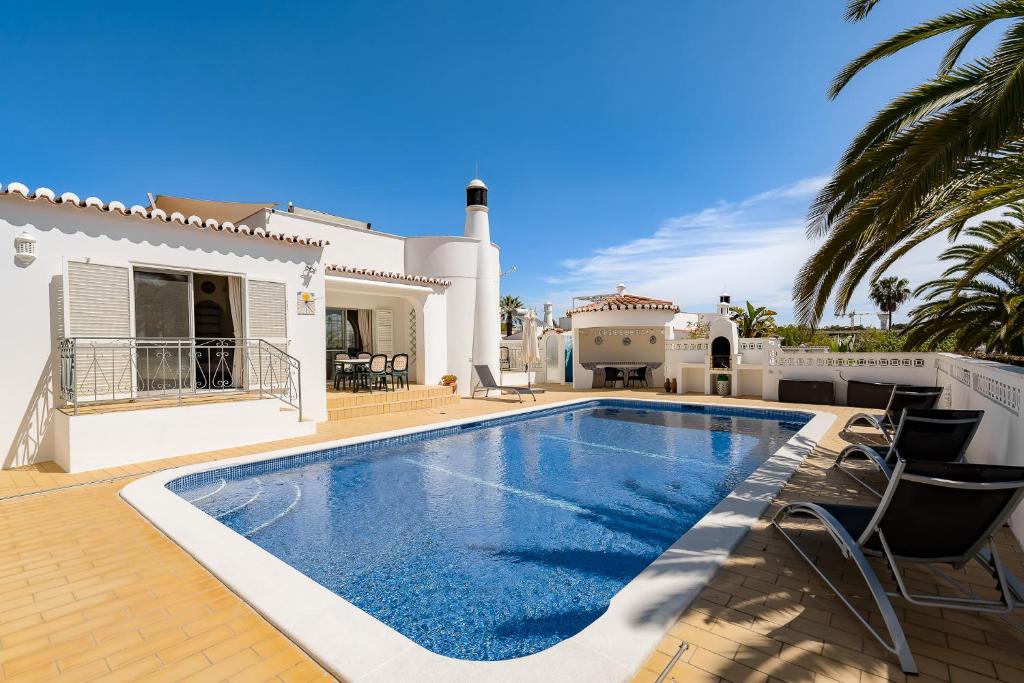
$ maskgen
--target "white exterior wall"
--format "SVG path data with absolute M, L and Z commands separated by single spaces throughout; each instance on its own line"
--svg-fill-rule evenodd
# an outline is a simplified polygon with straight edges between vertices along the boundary
M 24 230 L 37 239 L 37 260 L 25 267 L 16 264 L 12 256 L 0 260 L 0 290 L 5 293 L 6 318 L 13 326 L 4 337 L 0 359 L 5 385 L 0 397 L 0 465 L 11 467 L 53 458 L 52 410 L 59 401 L 57 338 L 63 334 L 62 279 L 65 259 L 91 258 L 94 262 L 122 265 L 140 264 L 285 282 L 286 290 L 289 352 L 301 361 L 304 415 L 312 419 L 326 418 L 324 354 L 324 315 L 321 307 L 315 315 L 297 315 L 296 294 L 307 287 L 303 274 L 306 264 L 316 262 L 322 256 L 319 248 L 122 216 L 91 209 L 52 205 L 44 201 L 32 202 L 10 195 L 0 197 L 0 234 L 6 235 L 13 250 L 13 238 Z M 319 272 L 309 280 L 309 287 L 323 292 L 323 275 Z
M 451 284 L 445 291 L 445 302 L 430 302 L 430 308 L 436 312 L 443 308 L 446 321 L 446 339 L 442 374 L 453 374 L 457 376 L 460 395 L 470 396 L 473 381 L 472 364 L 477 284 L 476 278 L 478 241 L 461 237 L 411 237 L 406 239 L 406 254 L 405 273 L 430 276 L 449 280 Z M 498 333 L 497 315 L 493 329 Z M 490 246 L 497 260 L 497 249 Z M 495 342 L 495 356 L 498 349 Z M 426 336 L 431 334 L 428 329 Z
M 266 211 L 270 231 L 313 237 L 330 241 L 323 249 L 321 265 L 345 265 L 400 273 L 404 271 L 406 238 L 376 231 L 343 226 L 307 217 L 302 217 L 282 212 Z
M 596 327 L 629 326 L 666 327 L 666 336 L 670 334 L 670 324 L 676 313 L 669 310 L 631 310 L 620 310 L 585 312 L 575 313 L 571 316 L 573 340 L 573 388 L 591 388 L 593 381 L 593 371 L 586 369 L 579 363 L 579 329 Z M 658 386 L 664 382 L 664 365 L 652 373 L 651 386 Z

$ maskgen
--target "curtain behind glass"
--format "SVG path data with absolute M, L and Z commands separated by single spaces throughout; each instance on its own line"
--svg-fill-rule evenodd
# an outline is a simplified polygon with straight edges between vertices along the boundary
M 361 347 L 366 351 L 372 351 L 370 342 L 371 338 L 371 311 L 364 309 L 358 309 L 358 328 Z
M 245 342 L 241 341 L 245 336 L 242 324 L 242 278 L 234 276 L 228 276 L 228 285 L 229 304 L 235 347 L 233 353 L 231 373 L 232 379 L 232 386 L 240 388 L 244 386 L 243 369 L 244 356 L 247 352 Z

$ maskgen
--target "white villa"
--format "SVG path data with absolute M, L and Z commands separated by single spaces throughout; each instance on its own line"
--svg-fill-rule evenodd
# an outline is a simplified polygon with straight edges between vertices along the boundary
M 335 352 L 408 353 L 411 381 L 435 386 L 444 373 L 456 374 L 462 394 L 470 392 L 472 363 L 489 365 L 497 372 L 499 249 L 490 240 L 486 184 L 476 179 L 468 184 L 464 234 L 449 236 L 403 237 L 374 230 L 371 224 L 289 205 L 285 211 L 273 203 L 236 203 L 151 195 L 148 207 L 11 184 L 0 186 L 0 224 L 12 250 L 0 267 L 0 280 L 13 329 L 5 338 L 3 360 L 4 391 L 0 393 L 0 455 L 5 469 L 52 459 L 66 471 L 78 471 L 310 433 L 328 415 L 327 392 Z M 218 394 L 258 391 L 263 400 L 221 401 Z M 129 402 L 148 409 L 95 411 L 89 407 Z

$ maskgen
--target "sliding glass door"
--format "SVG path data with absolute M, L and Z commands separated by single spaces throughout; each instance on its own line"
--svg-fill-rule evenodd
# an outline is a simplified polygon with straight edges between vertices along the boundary
M 191 285 L 188 273 L 148 271 L 135 269 L 134 277 L 135 335 L 137 339 L 137 368 L 138 388 L 140 392 L 159 392 L 190 388 L 192 384 L 192 328 Z

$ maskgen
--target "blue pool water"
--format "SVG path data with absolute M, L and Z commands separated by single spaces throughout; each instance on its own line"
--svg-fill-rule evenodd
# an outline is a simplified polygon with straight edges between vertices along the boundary
M 803 413 L 602 400 L 520 416 L 190 475 L 168 484 L 170 490 L 371 615 L 436 653 L 462 659 L 497 660 L 533 654 L 577 633 L 604 612 L 611 598 L 799 430 L 810 417 Z

